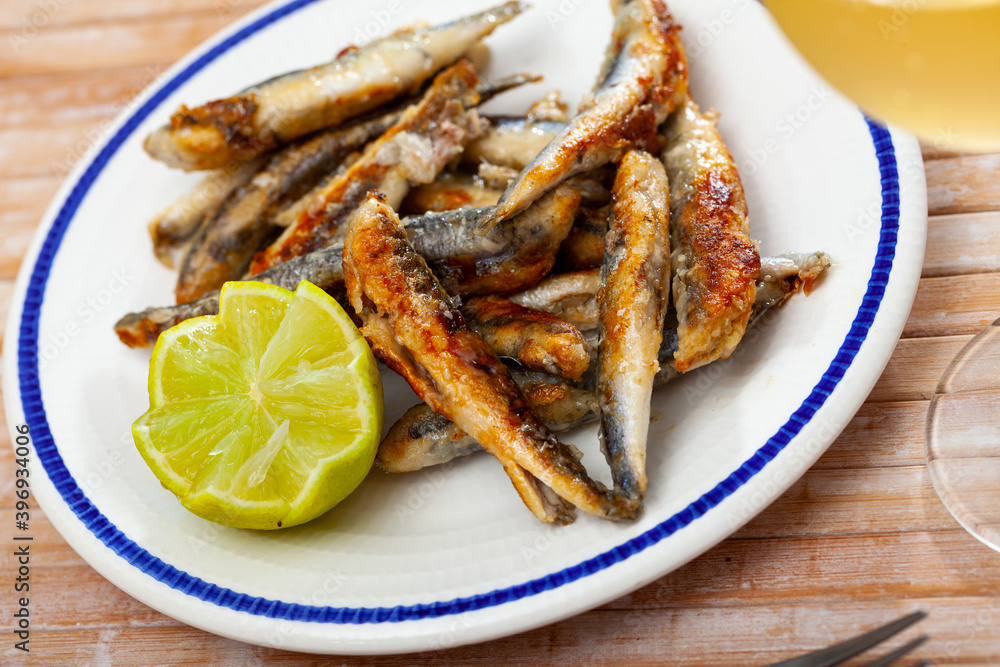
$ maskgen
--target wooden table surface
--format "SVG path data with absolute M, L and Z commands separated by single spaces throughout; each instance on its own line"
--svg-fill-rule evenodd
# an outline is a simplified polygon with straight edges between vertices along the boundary
M 919 608 L 931 615 L 892 645 L 926 632 L 932 637 L 915 655 L 939 663 L 1000 664 L 1000 556 L 963 531 L 937 499 L 924 465 L 922 437 L 928 399 L 947 363 L 977 331 L 1000 314 L 1000 155 L 962 156 L 927 148 L 925 152 L 930 220 L 923 276 L 908 323 L 888 367 L 857 416 L 814 467 L 780 499 L 732 537 L 681 569 L 638 591 L 578 617 L 514 637 L 428 654 L 364 660 L 335 658 L 337 664 L 539 663 L 544 662 L 705 665 L 765 664 L 832 643 Z M 43 212 L 70 167 L 133 96 L 166 67 L 222 27 L 260 4 L 258 0 L 6 0 L 0 6 L 0 306 L 2 327 L 20 261 Z M 190 665 L 327 664 L 328 659 L 247 645 L 190 628 L 130 598 L 87 566 L 34 508 L 30 663 L 62 665 Z M 27 656 L 13 649 L 14 559 L 6 546 L 0 564 L 0 663 L 19 664 Z M 13 456 L 5 426 L 0 454 L 0 526 L 9 541 L 14 522 Z

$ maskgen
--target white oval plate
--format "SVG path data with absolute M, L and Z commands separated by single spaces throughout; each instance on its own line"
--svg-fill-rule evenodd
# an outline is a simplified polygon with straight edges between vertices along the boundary
M 702 105 L 722 110 L 721 128 L 742 170 L 754 227 L 764 253 L 826 250 L 837 263 L 810 298 L 799 295 L 749 335 L 732 360 L 698 371 L 654 395 L 648 462 L 649 488 L 646 511 L 637 523 L 621 525 L 582 516 L 569 527 L 543 527 L 524 509 L 498 464 L 485 454 L 406 476 L 371 475 L 350 499 L 309 525 L 268 534 L 222 528 L 187 513 L 146 467 L 131 443 L 130 422 L 145 410 L 148 352 L 126 349 L 111 328 L 123 313 L 171 302 L 173 275 L 153 261 L 145 222 L 199 178 L 166 169 L 143 154 L 140 141 L 181 103 L 198 103 L 287 70 L 323 61 L 347 44 L 419 19 L 438 22 L 469 13 L 487 2 L 388 3 L 373 11 L 361 2 L 300 0 L 269 5 L 212 39 L 158 80 L 126 111 L 67 181 L 43 221 L 19 277 L 8 328 L 3 391 L 10 425 L 28 422 L 33 437 L 32 490 L 46 514 L 69 543 L 101 574 L 144 603 L 194 626 L 240 640 L 301 651 L 368 654 L 423 650 L 486 640 L 559 620 L 611 600 L 662 576 L 724 539 L 781 494 L 818 458 L 863 402 L 895 347 L 921 273 L 927 201 L 920 152 L 913 138 L 869 122 L 856 108 L 829 90 L 794 53 L 760 5 L 748 0 L 677 0 L 671 3 L 689 49 L 693 92 Z M 551 87 L 573 102 L 590 88 L 608 40 L 611 17 L 605 2 L 545 0 L 490 38 L 493 76 L 526 70 L 545 74 L 547 82 L 505 95 L 490 110 L 516 113 Z M 592 426 L 571 434 L 594 474 L 608 478 Z M 415 401 L 397 379 L 386 378 L 388 423 Z

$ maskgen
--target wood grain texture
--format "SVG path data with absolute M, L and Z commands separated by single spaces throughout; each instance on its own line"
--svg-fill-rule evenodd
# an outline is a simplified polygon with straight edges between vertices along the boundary
M 922 277 L 935 277 L 1000 272 L 1000 212 L 986 212 L 973 214 L 936 216 L 929 218 L 925 258 L 922 273 Z
M 688 665 L 701 666 L 762 665 L 831 644 L 921 607 L 931 616 L 886 647 L 897 646 L 923 632 L 932 637 L 914 656 L 941 664 L 1000 665 L 1000 557 L 961 530 L 936 497 L 924 465 L 923 432 L 929 398 L 947 364 L 981 326 L 1000 314 L 1000 156 L 971 155 L 924 145 L 930 212 L 927 252 L 917 298 L 901 340 L 868 400 L 817 464 L 774 503 L 713 550 L 646 587 L 574 619 L 492 642 L 410 655 L 366 659 L 310 656 L 240 643 L 188 627 L 128 597 L 90 568 L 65 542 L 38 508 L 31 509 L 35 542 L 31 663 L 6 640 L 0 644 L 0 663 L 42 665 L 376 665 L 501 664 Z M 0 35 L 15 35 L 46 6 L 59 6 L 25 42 L 0 41 L 0 314 L 3 327 L 17 269 L 38 223 L 65 174 L 100 129 L 147 83 L 183 54 L 245 12 L 261 4 L 261 0 L 9 0 L 0 4 Z M 5 423 L 0 431 L 0 526 L 13 522 L 13 453 Z M 13 598 L 0 593 L 0 635 L 10 636 Z M 7 548 L 0 559 L 0 581 L 9 583 L 15 564 Z M 460 631 L 449 643 L 462 643 Z
M 928 182 L 928 206 L 930 215 L 938 215 L 1000 210 L 1000 155 L 976 155 L 962 157 L 948 158 L 931 161 L 926 164 L 926 175 Z

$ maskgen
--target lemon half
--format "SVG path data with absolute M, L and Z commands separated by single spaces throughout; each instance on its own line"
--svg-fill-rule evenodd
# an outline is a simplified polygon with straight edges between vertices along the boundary
M 351 493 L 371 470 L 383 424 L 382 386 L 376 362 L 365 340 L 336 300 L 304 280 L 294 292 L 257 282 L 229 282 L 222 289 L 219 315 L 193 318 L 162 333 L 151 356 L 148 386 L 150 407 L 131 427 L 137 448 L 160 482 L 191 512 L 213 522 L 237 528 L 274 529 L 301 524 L 323 514 Z

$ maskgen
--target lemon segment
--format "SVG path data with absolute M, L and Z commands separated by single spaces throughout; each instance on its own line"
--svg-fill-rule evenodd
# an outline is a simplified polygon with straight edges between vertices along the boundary
M 203 518 L 231 527 L 269 529 L 293 526 L 315 518 L 337 504 L 359 485 L 372 466 L 383 424 L 383 400 L 379 371 L 368 345 L 339 304 L 321 290 L 303 280 L 294 294 L 281 288 L 254 282 L 228 282 L 221 291 L 219 315 L 191 319 L 162 333 L 150 361 L 149 389 L 150 409 L 132 425 L 137 448 L 161 483 L 177 496 L 184 507 Z

